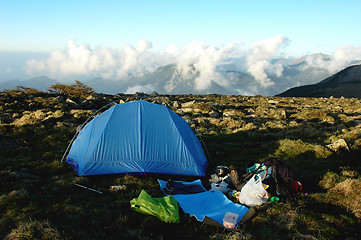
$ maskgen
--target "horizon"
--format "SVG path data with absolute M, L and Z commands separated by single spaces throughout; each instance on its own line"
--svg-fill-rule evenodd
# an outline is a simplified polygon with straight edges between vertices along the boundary
M 271 2 L 267 1 L 248 2 L 238 1 L 217 2 L 201 1 L 192 2 L 188 1 L 176 2 L 163 1 L 149 2 L 144 0 L 124 3 L 120 1 L 52 1 L 48 2 L 38 1 L 12 1 L 0 0 L 0 31 L 3 37 L 0 38 L 0 82 L 17 79 L 25 80 L 40 76 L 46 76 L 62 81 L 74 79 L 88 80 L 95 77 L 116 80 L 123 79 L 132 74 L 141 74 L 154 71 L 159 67 L 170 64 L 176 64 L 181 71 L 187 72 L 187 65 L 193 65 L 201 75 L 194 82 L 194 89 L 204 90 L 210 87 L 212 81 L 226 87 L 229 80 L 219 79 L 216 69 L 219 65 L 233 64 L 233 70 L 250 75 L 257 84 L 256 90 L 278 86 L 278 80 L 273 76 L 282 77 L 284 73 L 284 65 L 272 61 L 279 58 L 286 61 L 313 54 L 321 53 L 330 56 L 330 62 L 320 58 L 309 60 L 307 64 L 321 70 L 326 70 L 330 75 L 346 67 L 355 60 L 361 60 L 361 31 L 355 31 L 361 23 L 361 18 L 358 13 L 361 6 L 361 2 L 348 0 L 341 2 L 337 1 L 317 2 L 305 1 L 298 3 L 286 1 Z M 128 82 L 128 89 L 134 88 L 133 82 Z M 303 84 L 295 80 L 294 85 Z

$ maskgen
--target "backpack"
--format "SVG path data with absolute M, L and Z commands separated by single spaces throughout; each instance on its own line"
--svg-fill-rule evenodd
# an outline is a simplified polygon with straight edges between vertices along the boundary
M 275 157 L 272 157 L 264 161 L 264 165 L 268 167 L 272 167 L 272 178 L 273 184 L 270 184 L 270 188 L 269 191 L 274 195 L 288 195 L 292 192 L 291 187 L 291 182 L 295 180 L 294 179 L 293 174 L 291 169 L 284 161 L 280 159 Z
M 294 180 L 293 174 L 291 168 L 282 160 L 278 158 L 272 157 L 263 162 L 263 165 L 267 167 L 267 169 L 271 167 L 271 179 L 266 183 L 270 186 L 267 190 L 272 196 L 279 195 L 288 195 L 293 191 L 291 188 L 291 184 Z M 253 177 L 253 175 L 260 169 L 255 169 L 252 172 L 246 173 L 241 176 L 240 177 L 236 169 L 232 169 L 230 172 L 230 176 L 231 182 L 237 190 L 241 190 L 243 186 L 247 183 L 247 181 Z

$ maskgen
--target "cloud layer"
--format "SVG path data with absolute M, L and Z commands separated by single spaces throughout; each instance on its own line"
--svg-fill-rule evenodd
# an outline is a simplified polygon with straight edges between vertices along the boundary
M 278 35 L 255 43 L 246 50 L 242 41 L 230 43 L 223 47 L 217 48 L 201 42 L 191 42 L 182 49 L 174 44 L 158 52 L 152 51 L 152 43 L 144 39 L 139 40 L 136 46 L 127 45 L 120 49 L 98 47 L 94 48 L 85 44 L 77 44 L 73 39 L 67 42 L 65 49 L 52 51 L 46 59 L 38 60 L 32 59 L 27 62 L 26 73 L 32 76 L 45 75 L 60 80 L 84 77 L 89 78 L 96 77 L 123 82 L 128 81 L 130 76 L 140 76 L 146 72 L 153 72 L 159 67 L 170 64 L 176 64 L 178 72 L 186 76 L 195 72 L 199 73 L 194 80 L 194 89 L 200 92 L 205 91 L 211 86 L 213 82 L 226 89 L 231 83 L 232 79 L 227 78 L 216 70 L 217 66 L 224 65 L 229 65 L 231 70 L 246 73 L 254 78 L 253 89 L 267 89 L 278 84 L 277 79 L 281 79 L 284 73 L 284 64 L 274 60 L 284 56 L 283 49 L 290 45 L 290 40 L 282 35 Z M 319 55 L 305 58 L 305 63 L 302 67 L 304 71 L 311 69 L 321 69 L 332 74 L 342 69 L 356 59 L 361 59 L 361 47 L 341 46 L 327 59 Z M 129 82 L 128 87 L 129 91 L 140 89 L 151 89 L 154 83 L 150 82 L 142 85 L 135 82 Z M 172 91 L 172 84 L 168 84 L 168 89 Z

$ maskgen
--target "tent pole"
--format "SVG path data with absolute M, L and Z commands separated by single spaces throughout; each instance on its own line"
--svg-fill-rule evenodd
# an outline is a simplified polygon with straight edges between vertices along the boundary
M 90 188 L 79 184 L 73 182 L 72 184 L 79 187 L 92 191 L 96 192 L 100 194 L 103 194 L 103 192 Z
M 90 120 L 92 118 L 99 112 L 105 108 L 112 104 L 117 104 L 114 102 L 112 102 L 104 106 L 91 115 L 80 127 L 79 126 L 71 141 L 68 145 L 65 151 L 61 160 L 61 162 L 63 162 L 67 153 L 75 139 L 83 128 Z

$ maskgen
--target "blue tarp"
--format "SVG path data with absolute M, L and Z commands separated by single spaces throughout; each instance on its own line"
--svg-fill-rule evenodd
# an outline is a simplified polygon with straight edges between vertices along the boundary
M 72 166 L 79 176 L 107 174 L 141 173 L 153 173 L 196 176 L 205 176 L 205 169 L 209 165 L 199 140 L 185 120 L 165 106 L 140 100 L 116 105 L 96 117 L 85 126 L 73 143 L 68 155 L 66 162 Z
M 217 192 L 206 191 L 206 192 L 191 194 L 174 194 L 172 195 L 177 201 L 184 212 L 190 214 L 188 215 L 193 216 L 199 221 L 203 221 L 206 217 L 211 218 L 223 226 L 223 219 L 226 213 L 229 212 L 238 214 L 239 216 L 236 226 L 239 224 L 242 218 L 247 212 L 250 209 L 242 205 L 234 203 L 225 196 L 222 192 L 216 191 Z M 192 182 L 181 182 L 184 184 L 196 184 L 202 186 L 201 180 L 197 180 Z M 166 181 L 158 180 L 161 189 L 166 188 Z

